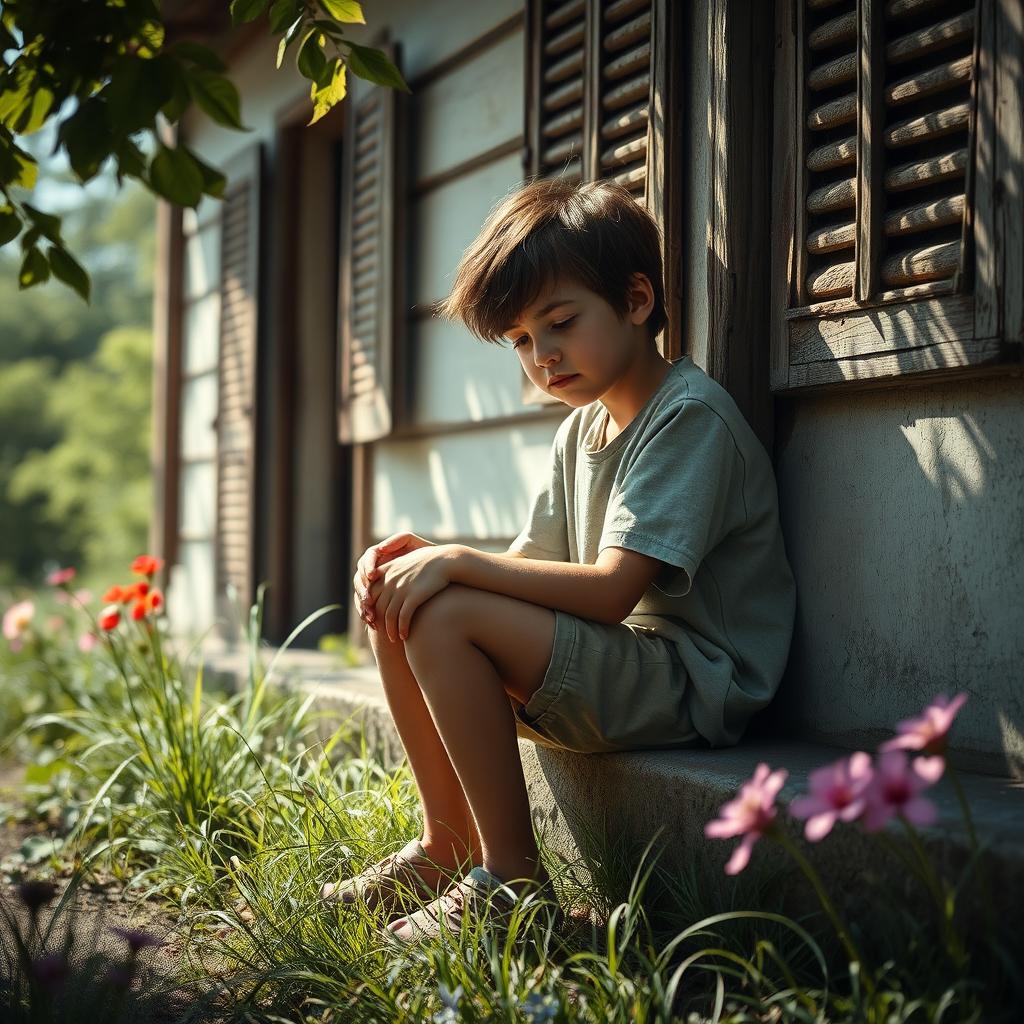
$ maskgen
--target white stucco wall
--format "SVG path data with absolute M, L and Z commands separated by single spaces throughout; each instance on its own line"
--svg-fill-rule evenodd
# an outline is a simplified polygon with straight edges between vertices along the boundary
M 798 585 L 797 627 L 789 670 L 779 697 L 786 716 L 808 732 L 847 743 L 869 743 L 891 730 L 898 719 L 916 715 L 935 694 L 966 690 L 970 695 L 953 733 L 959 749 L 990 752 L 988 767 L 1024 768 L 1024 629 L 1024 450 L 1021 439 L 1024 380 L 1005 377 L 826 397 L 789 399 L 778 403 L 776 451 L 784 533 Z

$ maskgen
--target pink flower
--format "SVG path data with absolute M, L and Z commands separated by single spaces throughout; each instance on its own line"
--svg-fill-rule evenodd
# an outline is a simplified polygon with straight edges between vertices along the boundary
M 93 594 L 91 590 L 87 588 L 82 588 L 73 592 L 73 596 L 76 602 L 84 605 L 92 601 L 93 597 Z
M 12 642 L 12 646 L 16 650 L 20 648 L 20 637 L 29 624 L 35 613 L 35 605 L 30 599 L 12 605 L 5 613 L 3 617 L 2 631 L 5 638 Z M 18 641 L 18 646 L 14 647 L 14 641 Z
M 736 848 L 725 868 L 727 874 L 734 875 L 743 870 L 749 862 L 752 848 L 757 839 L 773 827 L 778 812 L 773 803 L 789 773 L 785 768 L 772 772 L 767 764 L 762 762 L 757 767 L 752 779 L 743 784 L 737 797 L 723 805 L 720 810 L 721 817 L 706 824 L 705 835 L 711 838 L 729 838 L 742 835 L 742 841 Z
M 52 632 L 56 632 L 62 630 L 65 624 L 65 620 L 60 615 L 51 615 L 46 620 L 46 627 Z
M 76 570 L 72 567 L 60 569 L 51 572 L 46 578 L 46 582 L 53 586 L 62 586 L 74 578 L 76 574 Z
M 85 653 L 92 651 L 96 646 L 98 642 L 97 637 L 92 633 L 86 632 L 79 636 L 77 644 L 79 650 Z
M 788 809 L 797 819 L 806 819 L 805 836 L 811 842 L 819 841 L 829 833 L 837 820 L 848 822 L 855 820 L 865 809 L 864 793 L 873 776 L 870 757 L 866 752 L 859 751 L 847 757 L 813 771 L 808 776 L 810 793 L 791 802 Z
M 921 771 L 920 760 L 911 760 L 903 750 L 889 750 L 879 754 L 876 761 L 874 775 L 865 793 L 866 805 L 863 820 L 865 830 L 871 832 L 880 830 L 892 816 L 900 814 L 909 822 L 919 825 L 929 825 L 934 823 L 937 817 L 936 807 L 930 800 L 918 794 L 936 781 L 925 771 Z
M 898 735 L 880 745 L 879 752 L 900 749 L 915 751 L 931 756 L 919 758 L 918 768 L 933 782 L 940 778 L 944 769 L 944 757 L 947 746 L 947 734 L 959 710 L 968 698 L 968 694 L 962 691 L 951 701 L 943 694 L 936 697 L 933 703 L 926 708 L 920 717 L 897 722 Z

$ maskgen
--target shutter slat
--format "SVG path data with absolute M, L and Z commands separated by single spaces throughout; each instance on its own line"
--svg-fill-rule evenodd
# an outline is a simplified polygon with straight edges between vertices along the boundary
M 580 154 L 582 149 L 582 133 L 575 133 L 562 139 L 545 149 L 542 154 L 542 162 L 546 165 L 560 163 L 575 154 Z
M 856 93 L 838 98 L 811 110 L 807 116 L 807 127 L 813 131 L 819 131 L 828 130 L 856 120 Z
M 549 66 L 544 72 L 544 82 L 551 84 L 558 83 L 574 75 L 582 75 L 584 50 L 580 48 Z
M 974 12 L 967 12 L 942 22 L 910 33 L 895 40 L 886 47 L 886 59 L 892 63 L 905 62 L 950 46 L 973 36 Z
M 603 71 L 603 75 L 606 79 L 613 80 L 621 78 L 631 74 L 641 68 L 650 65 L 650 43 L 646 42 L 641 45 L 606 64 Z
M 604 17 L 607 22 L 616 22 L 630 15 L 646 6 L 649 6 L 650 0 L 618 0 L 610 4 L 605 11 Z
M 544 122 L 542 129 L 544 136 L 550 138 L 558 137 L 571 130 L 581 128 L 583 121 L 583 110 L 582 105 L 578 105 Z
M 638 159 L 644 159 L 646 152 L 646 135 L 611 147 L 602 152 L 601 163 L 603 168 L 614 168 Z
M 807 293 L 812 300 L 821 300 L 846 296 L 852 294 L 853 285 L 856 269 L 856 265 L 853 261 L 824 268 L 809 275 L 806 284 Z
M 967 168 L 968 152 L 965 148 L 931 159 L 906 163 L 892 169 L 885 175 L 885 186 L 888 191 L 896 191 L 923 186 L 963 176 Z
M 585 0 L 568 0 L 568 2 L 561 4 L 546 16 L 544 24 L 547 29 L 553 30 L 561 27 L 574 18 L 583 14 L 585 10 Z
M 601 130 L 602 137 L 606 139 L 613 139 L 627 133 L 646 133 L 649 114 L 647 104 L 642 104 L 608 119 L 603 122 Z
M 813 214 L 822 214 L 853 207 L 855 202 L 856 186 L 856 178 L 851 178 L 817 188 L 809 193 L 807 200 L 807 211 Z
M 818 91 L 834 87 L 856 79 L 856 53 L 850 53 L 813 69 L 807 77 L 807 83 L 810 88 Z
M 610 52 L 617 52 L 640 40 L 648 40 L 650 36 L 651 12 L 648 10 L 631 21 L 609 33 L 605 38 L 603 44 L 605 51 Z
M 807 250 L 811 253 L 826 253 L 854 246 L 856 237 L 856 224 L 852 222 L 815 231 L 808 235 L 807 244 Z
M 958 223 L 962 220 L 966 206 L 965 197 L 962 193 L 935 201 L 918 204 L 890 213 L 886 218 L 884 225 L 886 235 L 899 236 Z
M 830 48 L 856 39 L 857 27 L 856 11 L 843 14 L 828 21 L 811 32 L 808 37 L 808 45 L 811 50 L 821 50 Z
M 856 158 L 856 138 L 852 136 L 845 139 L 816 148 L 809 153 L 806 161 L 809 170 L 820 172 L 855 163 Z
M 581 21 L 555 37 L 545 44 L 544 52 L 546 56 L 555 56 L 575 47 L 581 47 L 583 42 L 584 25 Z
M 910 251 L 889 257 L 884 261 L 881 274 L 883 283 L 890 287 L 901 287 L 950 277 L 956 270 L 959 264 L 960 242 L 957 240 Z
M 609 90 L 602 98 L 602 105 L 607 110 L 614 110 L 648 97 L 650 92 L 650 77 L 647 71 L 640 75 Z
M 919 117 L 906 120 L 892 126 L 885 132 L 885 142 L 891 147 L 903 146 L 944 136 L 961 129 L 967 129 L 969 122 L 970 108 L 967 102 L 941 110 L 935 111 Z
M 583 80 L 581 75 L 558 88 L 545 94 L 543 101 L 544 110 L 559 110 L 563 107 L 580 99 L 583 94 Z
M 973 59 L 969 56 L 965 56 L 895 82 L 886 88 L 886 101 L 890 106 L 928 97 L 942 91 L 970 82 L 973 72 Z

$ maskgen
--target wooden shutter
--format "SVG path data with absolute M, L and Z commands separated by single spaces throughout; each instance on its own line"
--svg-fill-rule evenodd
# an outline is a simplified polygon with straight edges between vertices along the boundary
M 226 165 L 228 184 L 221 208 L 221 285 L 218 390 L 216 482 L 217 506 L 215 557 L 215 587 L 218 617 L 225 639 L 237 639 L 235 607 L 226 599 L 227 584 L 233 584 L 245 614 L 254 599 L 255 429 L 261 155 L 256 143 Z
M 882 292 L 953 279 L 961 267 L 968 224 L 968 174 L 971 157 L 971 85 L 975 72 L 975 5 L 969 0 L 806 0 L 802 7 L 802 79 L 805 114 L 803 243 L 796 261 L 796 305 L 853 297 L 865 302 Z
M 975 3 L 942 4 L 920 0 L 894 0 L 886 5 L 884 29 L 885 69 L 882 180 L 874 186 L 883 190 L 885 211 L 880 252 L 880 288 L 891 289 L 952 279 L 961 266 L 968 225 L 972 150 L 972 81 L 975 75 Z
M 594 131 L 596 138 L 595 163 L 590 172 L 590 178 L 610 178 L 628 188 L 639 198 L 644 198 L 647 178 L 649 112 L 652 106 L 652 0 L 603 0 L 598 4 L 594 69 Z
M 349 116 L 344 141 L 344 164 L 341 201 L 343 209 L 340 296 L 341 345 L 339 393 L 339 438 L 342 443 L 370 442 L 387 435 L 392 430 L 395 389 L 395 302 L 397 269 L 395 255 L 396 207 L 400 199 L 397 182 L 396 90 L 359 82 L 349 101 Z M 380 47 L 397 63 L 396 47 L 384 44 Z
M 531 49 L 533 100 L 528 97 L 527 106 L 528 129 L 533 159 L 530 173 L 539 176 L 560 175 L 573 183 L 582 179 L 583 167 L 586 58 L 588 27 L 587 0 L 532 0 L 528 38 Z

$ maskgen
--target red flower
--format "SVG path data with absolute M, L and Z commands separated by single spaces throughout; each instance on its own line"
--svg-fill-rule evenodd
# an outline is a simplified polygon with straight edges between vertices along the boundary
M 124 589 L 118 585 L 113 585 L 105 592 L 103 599 L 104 603 L 120 603 L 124 601 Z
M 132 572 L 148 577 L 152 577 L 163 567 L 164 563 L 162 559 L 149 555 L 140 555 L 133 560 L 132 567 Z
M 120 610 L 116 604 L 112 604 L 105 607 L 98 617 L 98 624 L 102 630 L 109 631 L 115 628 L 120 620 Z
M 46 578 L 46 582 L 53 586 L 62 586 L 74 578 L 76 574 L 76 570 L 72 567 L 60 569 L 51 572 Z
M 163 605 L 163 596 L 159 589 L 154 589 L 147 594 L 147 606 L 149 611 L 158 611 Z
M 134 602 L 131 611 L 131 617 L 133 621 L 138 621 L 144 618 L 147 613 L 147 606 L 145 598 L 140 598 Z

